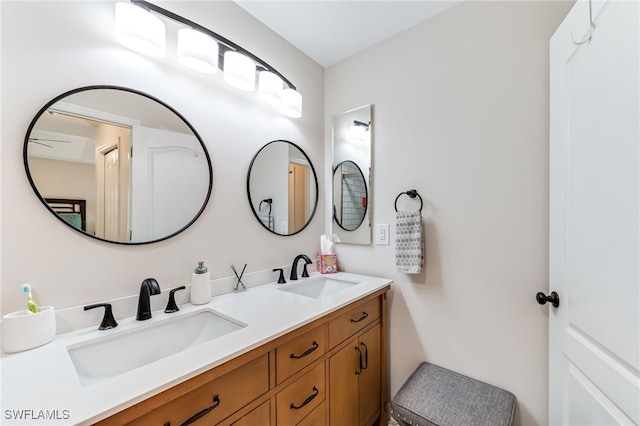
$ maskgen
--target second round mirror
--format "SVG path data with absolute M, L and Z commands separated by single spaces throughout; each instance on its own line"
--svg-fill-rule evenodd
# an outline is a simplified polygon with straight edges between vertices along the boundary
M 315 170 L 309 158 L 303 150 L 294 143 L 283 140 L 275 140 L 262 147 L 254 157 L 249 168 L 247 183 L 247 191 L 250 204 L 253 212 L 258 221 L 269 231 L 279 235 L 293 235 L 303 230 L 311 220 L 316 210 L 318 199 L 318 184 Z

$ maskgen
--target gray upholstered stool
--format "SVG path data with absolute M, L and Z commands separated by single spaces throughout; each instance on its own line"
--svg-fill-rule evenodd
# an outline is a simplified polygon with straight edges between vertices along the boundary
M 516 406 L 516 398 L 512 393 L 496 387 L 470 378 L 460 374 L 423 361 L 407 380 L 389 405 L 389 415 L 402 426 L 511 426 Z

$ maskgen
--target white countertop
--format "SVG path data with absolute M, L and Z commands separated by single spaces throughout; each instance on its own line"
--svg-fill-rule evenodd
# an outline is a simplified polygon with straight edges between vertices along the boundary
M 304 281 L 304 277 L 293 283 L 279 285 L 272 283 L 250 288 L 245 292 L 225 294 L 213 297 L 208 304 L 195 306 L 190 304 L 181 305 L 179 313 L 165 314 L 162 310 L 153 312 L 153 318 L 141 323 L 132 318 L 118 319 L 119 326 L 113 329 L 101 331 L 96 326 L 59 335 L 46 345 L 28 351 L 12 354 L 1 354 L 2 408 L 0 425 L 49 425 L 92 424 L 261 345 L 389 285 L 391 280 L 341 272 L 324 276 L 363 281 L 352 287 L 318 299 L 314 299 L 277 289 Z M 67 351 L 67 347 L 96 339 L 121 333 L 139 326 L 162 321 L 203 309 L 210 309 L 246 324 L 246 327 L 123 374 L 89 385 L 82 385 Z M 321 274 L 313 273 L 310 279 Z

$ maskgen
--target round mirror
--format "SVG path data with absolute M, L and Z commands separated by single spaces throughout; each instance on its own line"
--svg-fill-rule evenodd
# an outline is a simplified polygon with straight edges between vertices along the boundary
M 367 211 L 368 199 L 367 188 L 364 175 L 359 167 L 355 162 L 347 160 L 338 164 L 333 173 L 333 214 L 335 222 L 343 229 L 349 231 L 353 231 L 359 228 L 363 222 Z
M 163 240 L 182 232 L 199 217 L 210 197 L 213 179 L 212 167 L 208 152 L 196 131 L 178 112 L 152 96 L 130 89 L 113 86 L 91 86 L 73 90 L 57 97 L 45 105 L 31 122 L 25 138 L 23 155 L 27 175 L 33 189 L 46 208 L 70 228 L 96 239 L 119 244 L 143 244 Z
M 316 210 L 318 199 L 318 185 L 315 170 L 310 160 L 304 151 L 293 143 L 283 140 L 275 140 L 263 146 L 252 159 L 249 169 L 247 181 L 247 190 L 249 201 L 255 216 L 264 227 L 275 234 L 284 235 L 293 235 L 303 230 L 311 220 Z

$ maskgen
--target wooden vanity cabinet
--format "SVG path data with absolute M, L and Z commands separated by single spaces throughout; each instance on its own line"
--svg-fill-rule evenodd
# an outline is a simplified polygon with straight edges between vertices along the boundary
M 257 426 L 341 426 L 370 425 L 379 420 L 383 412 L 386 395 L 386 360 L 385 356 L 386 298 L 387 286 L 377 292 L 288 333 L 206 372 L 173 387 L 101 421 L 97 425 L 125 425 L 178 426 L 182 425 Z

